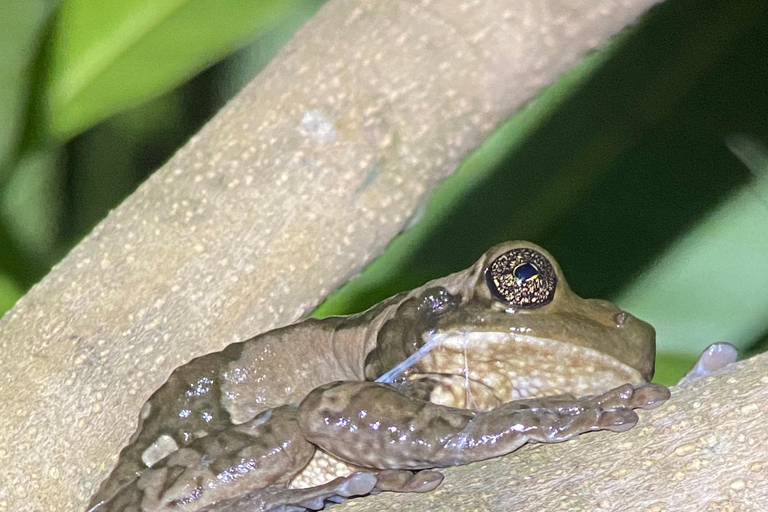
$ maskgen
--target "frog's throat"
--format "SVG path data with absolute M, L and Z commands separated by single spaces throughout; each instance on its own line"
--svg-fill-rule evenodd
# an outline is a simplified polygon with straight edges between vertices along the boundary
M 505 402 L 512 400 L 571 393 L 577 396 L 597 394 L 625 383 L 639 384 L 645 381 L 638 371 L 614 358 L 593 349 L 557 340 L 516 333 L 490 332 L 463 332 L 458 330 L 424 334 L 425 343 L 417 352 L 377 380 L 381 382 L 392 382 L 406 370 L 412 368 L 415 374 L 433 373 L 459 375 L 470 381 L 487 386 L 500 401 Z

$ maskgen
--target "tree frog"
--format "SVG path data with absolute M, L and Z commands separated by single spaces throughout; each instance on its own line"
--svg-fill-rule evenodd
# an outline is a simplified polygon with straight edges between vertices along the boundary
M 654 408 L 670 397 L 667 387 L 649 383 L 654 370 L 655 334 L 651 326 L 606 301 L 581 298 L 570 290 L 558 264 L 544 249 L 528 242 L 514 241 L 492 247 L 472 267 L 394 296 L 358 315 L 307 320 L 271 331 L 193 360 L 175 370 L 140 410 L 137 430 L 121 453 L 116 467 L 91 500 L 88 512 L 242 512 L 258 510 L 315 510 L 342 499 L 383 491 L 426 492 L 438 486 L 443 476 L 434 469 L 506 455 L 528 442 L 560 442 L 594 430 L 625 431 L 639 420 L 633 408 Z

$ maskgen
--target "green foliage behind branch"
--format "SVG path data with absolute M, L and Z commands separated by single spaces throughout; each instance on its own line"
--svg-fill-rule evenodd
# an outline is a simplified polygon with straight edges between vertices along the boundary
M 747 347 L 768 332 L 768 316 L 709 315 L 723 321 L 702 327 L 701 310 L 720 308 L 717 279 L 743 279 L 739 296 L 726 299 L 762 305 L 768 296 L 761 286 L 768 268 L 768 248 L 763 237 L 746 237 L 737 242 L 727 237 L 745 227 L 763 225 L 768 212 L 762 164 L 748 163 L 727 144 L 735 136 L 759 149 L 768 146 L 768 27 L 765 23 L 768 1 L 668 0 L 637 26 L 595 53 L 506 124 L 445 183 L 408 230 L 367 271 L 319 309 L 318 316 L 356 311 L 390 294 L 466 266 L 489 245 L 505 239 L 526 238 L 542 244 L 557 256 L 577 293 L 620 300 L 624 306 L 660 326 L 660 347 L 670 353 L 662 372 L 671 383 L 709 337 L 725 338 Z M 239 89 L 322 4 L 320 0 L 187 0 L 67 1 L 9 0 L 0 7 L 0 279 L 0 308 L 9 306 L 103 216 L 164 161 Z M 683 299 L 671 308 L 669 286 L 696 296 L 695 311 Z M 675 252 L 693 235 L 703 242 L 686 253 Z M 729 252 L 704 250 L 726 240 Z M 694 263 L 710 270 L 690 273 Z M 697 322 L 694 329 L 669 329 Z M 712 260 L 727 253 L 727 261 Z M 751 244 L 747 252 L 737 244 Z

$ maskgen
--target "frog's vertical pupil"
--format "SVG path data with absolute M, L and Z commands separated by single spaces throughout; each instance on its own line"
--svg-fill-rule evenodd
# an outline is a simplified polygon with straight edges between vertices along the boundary
M 537 308 L 545 305 L 553 300 L 557 282 L 556 272 L 547 257 L 540 252 L 530 248 L 522 247 L 506 251 L 494 259 L 486 269 L 485 274 L 487 286 L 492 295 L 497 299 L 518 308 Z
M 514 269 L 513 273 L 517 280 L 521 283 L 527 281 L 532 278 L 537 277 L 539 273 L 536 267 L 530 263 L 525 263 L 518 266 Z

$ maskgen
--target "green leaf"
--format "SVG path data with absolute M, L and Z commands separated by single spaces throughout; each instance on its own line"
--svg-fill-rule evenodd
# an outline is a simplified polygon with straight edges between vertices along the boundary
M 740 134 L 726 138 L 730 149 L 753 174 L 754 180 L 736 190 L 709 215 L 683 236 L 631 285 L 615 299 L 620 306 L 655 326 L 659 350 L 680 354 L 697 355 L 707 346 L 717 341 L 729 341 L 743 351 L 765 332 L 768 321 L 768 196 L 768 149 L 757 139 Z
M 51 51 L 51 69 L 48 81 L 47 96 L 49 117 L 48 128 L 53 135 L 62 139 L 70 137 L 112 114 L 165 92 L 270 28 L 284 16 L 290 13 L 303 0 L 152 0 L 124 0 L 120 2 L 105 2 L 101 0 L 68 0 L 62 7 L 56 26 Z
M 656 371 L 653 380 L 655 382 L 670 386 L 676 385 L 685 374 L 696 364 L 698 357 L 693 355 L 672 353 L 662 353 L 657 355 L 656 362 Z
M 48 15 L 52 9 L 51 2 L 43 0 L 5 0 L 2 5 L 0 19 L 0 167 L 4 163 L 17 144 L 23 128 L 25 108 L 30 79 L 29 72 L 38 50 L 38 39 Z
M 61 217 L 62 203 L 59 179 L 58 160 L 60 156 L 58 148 L 47 148 L 42 150 L 26 152 L 19 160 L 4 188 L 0 192 L 0 214 L 10 237 L 5 243 L 13 242 L 22 253 L 16 256 L 23 256 L 23 261 L 17 261 L 16 265 L 23 265 L 28 271 L 33 269 L 32 258 L 41 262 L 49 260 L 55 249 L 58 226 Z M 40 272 L 37 278 L 41 277 L 44 269 L 34 268 Z M 17 274 L 16 278 L 24 281 Z
M 4 274 L 0 274 L 0 318 L 7 311 L 12 308 L 16 301 L 21 297 L 22 293 L 19 286 L 10 278 Z

